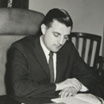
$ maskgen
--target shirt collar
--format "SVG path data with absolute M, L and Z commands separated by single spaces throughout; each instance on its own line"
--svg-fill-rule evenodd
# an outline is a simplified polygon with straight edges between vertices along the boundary
M 40 43 L 45 54 L 46 55 L 48 55 L 50 52 L 46 47 L 42 39 L 43 37 L 43 35 L 41 35 L 40 38 Z

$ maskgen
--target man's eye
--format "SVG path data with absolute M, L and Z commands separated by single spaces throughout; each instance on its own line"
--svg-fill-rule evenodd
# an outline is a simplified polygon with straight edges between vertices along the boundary
M 63 37 L 67 40 L 69 40 L 69 37 L 67 36 Z
M 60 35 L 56 33 L 55 34 L 54 32 L 54 36 L 57 37 Z

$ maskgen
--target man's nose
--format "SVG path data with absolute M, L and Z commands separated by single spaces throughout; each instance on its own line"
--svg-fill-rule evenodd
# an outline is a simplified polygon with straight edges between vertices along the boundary
M 60 38 L 58 42 L 59 42 L 60 45 L 63 45 L 64 41 L 64 38 Z

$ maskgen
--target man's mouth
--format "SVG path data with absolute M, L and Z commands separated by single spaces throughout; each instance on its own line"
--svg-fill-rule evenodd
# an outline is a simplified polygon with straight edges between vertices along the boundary
M 63 46 L 59 45 L 56 45 L 57 48 L 61 48 Z

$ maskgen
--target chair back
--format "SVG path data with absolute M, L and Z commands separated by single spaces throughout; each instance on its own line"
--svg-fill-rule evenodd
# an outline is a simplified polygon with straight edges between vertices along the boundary
M 97 67 L 97 64 L 99 56 L 101 41 L 101 36 L 96 35 L 94 34 L 86 33 L 76 32 L 72 32 L 69 37 L 70 39 L 74 44 L 80 55 L 83 59 L 87 65 L 88 64 L 91 68 L 92 66 L 95 71 Z
M 24 9 L 7 8 L 1 8 L 0 11 L 0 95 L 4 95 L 6 94 L 5 83 L 5 79 L 4 81 L 5 77 L 6 68 L 7 56 L 7 52 L 12 43 L 28 35 L 35 35 L 38 31 L 40 27 L 40 25 L 44 18 L 44 15 L 42 13 L 35 11 Z

